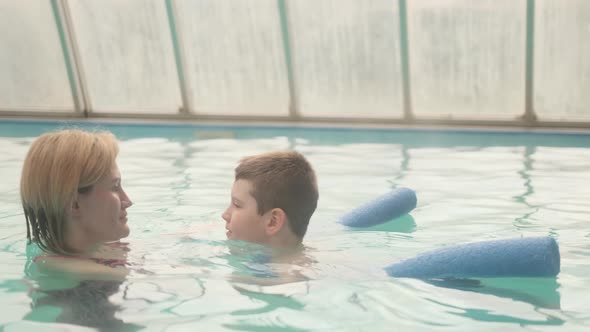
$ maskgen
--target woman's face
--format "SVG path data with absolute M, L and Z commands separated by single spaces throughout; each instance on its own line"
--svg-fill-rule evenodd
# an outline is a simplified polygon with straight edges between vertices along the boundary
M 85 237 L 94 244 L 118 240 L 127 236 L 130 232 L 127 222 L 127 214 L 126 209 L 133 204 L 121 186 L 121 176 L 118 168 L 115 163 L 109 173 L 98 181 L 88 192 L 78 194 L 77 204 L 79 218 L 78 222 Z

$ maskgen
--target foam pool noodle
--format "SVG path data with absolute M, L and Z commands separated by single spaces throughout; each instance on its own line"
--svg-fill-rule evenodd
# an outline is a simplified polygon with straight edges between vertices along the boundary
M 416 194 L 412 189 L 406 188 L 397 188 L 366 203 L 350 211 L 342 216 L 339 221 L 343 225 L 351 227 L 369 227 L 384 223 L 391 220 L 398 218 L 410 212 L 416 207 L 417 201 Z
M 521 277 L 554 277 L 560 272 L 560 256 L 557 242 L 553 238 L 547 236 L 543 237 L 518 238 L 512 239 L 487 241 L 450 246 L 420 254 L 414 257 L 397 262 L 385 267 L 385 271 L 389 276 L 396 277 L 425 279 L 468 278 Z

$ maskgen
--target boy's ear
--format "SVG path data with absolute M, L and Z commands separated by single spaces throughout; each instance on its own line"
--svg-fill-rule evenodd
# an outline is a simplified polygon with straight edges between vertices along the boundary
M 266 231 L 267 235 L 271 236 L 275 235 L 285 226 L 287 222 L 287 218 L 286 214 L 283 209 L 279 208 L 275 208 L 270 211 L 269 219 L 266 224 Z

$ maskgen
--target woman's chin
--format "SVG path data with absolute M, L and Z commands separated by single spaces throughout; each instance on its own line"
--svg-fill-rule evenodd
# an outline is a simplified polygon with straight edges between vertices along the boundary
M 117 240 L 124 238 L 130 235 L 130 231 L 129 227 L 125 224 L 122 228 L 119 234 L 119 238 Z

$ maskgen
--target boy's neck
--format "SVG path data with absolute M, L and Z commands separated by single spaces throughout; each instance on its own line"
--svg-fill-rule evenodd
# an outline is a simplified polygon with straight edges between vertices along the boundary
M 273 248 L 284 250 L 289 250 L 296 249 L 301 247 L 302 243 L 301 239 L 296 236 L 290 232 L 281 231 L 274 236 L 269 239 L 268 245 Z
M 283 245 L 279 246 L 269 246 L 271 255 L 273 261 L 277 259 L 289 259 L 295 255 L 298 257 L 304 250 L 304 247 L 300 241 L 299 244 L 288 246 Z

